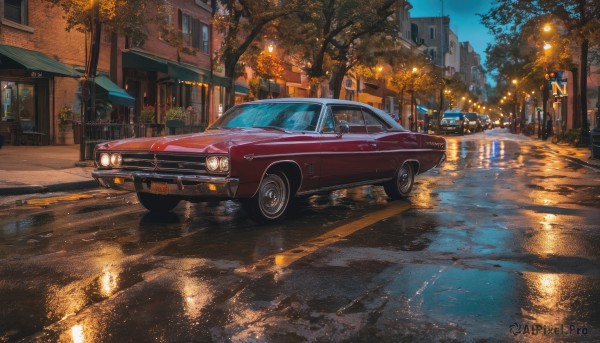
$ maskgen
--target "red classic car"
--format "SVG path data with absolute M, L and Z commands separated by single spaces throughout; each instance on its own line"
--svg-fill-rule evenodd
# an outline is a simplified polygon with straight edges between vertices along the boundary
M 95 150 L 96 169 L 91 173 L 104 187 L 135 191 L 141 204 L 152 212 L 165 212 L 174 209 L 181 200 L 196 202 L 214 198 L 239 199 L 253 220 L 265 223 L 278 221 L 284 216 L 291 197 L 362 185 L 382 185 L 389 197 L 395 199 L 407 196 L 412 190 L 415 176 L 439 165 L 445 158 L 446 141 L 440 137 L 407 131 L 383 111 L 361 103 L 331 99 L 305 99 L 292 98 L 250 102 L 235 106 L 224 114 L 203 133 L 147 138 L 136 138 L 108 142 L 98 145 Z

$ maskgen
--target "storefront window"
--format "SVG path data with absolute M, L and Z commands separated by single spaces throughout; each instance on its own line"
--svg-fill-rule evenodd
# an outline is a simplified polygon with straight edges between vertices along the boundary
M 29 120 L 33 122 L 35 113 L 35 88 L 33 84 L 19 83 L 7 81 L 0 82 L 0 87 L 2 90 L 0 119 L 4 121 Z

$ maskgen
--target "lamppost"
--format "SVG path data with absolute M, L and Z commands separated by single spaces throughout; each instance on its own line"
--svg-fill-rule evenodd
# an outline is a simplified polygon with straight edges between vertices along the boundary
M 268 89 L 268 99 L 270 99 L 272 98 L 271 87 L 271 78 L 267 79 Z M 268 49 L 269 54 L 272 58 L 272 54 L 274 49 L 272 44 L 269 44 Z
M 412 116 L 411 127 L 412 131 L 417 131 L 417 124 L 418 116 L 417 109 L 416 100 L 415 96 L 416 80 L 418 69 L 417 67 L 413 67 L 412 70 L 412 80 L 411 84 L 412 88 L 411 93 L 411 112 Z
M 549 134 L 549 130 L 547 126 L 548 119 L 547 104 L 549 96 L 549 76 L 547 73 L 547 67 L 546 67 L 543 84 L 542 85 L 542 114 L 543 112 L 541 125 L 542 127 L 542 139 L 545 140 L 547 139 Z M 543 48 L 546 56 L 548 51 L 552 48 L 551 44 L 545 42 Z M 547 24 L 544 28 L 544 32 L 549 32 L 551 28 Z
M 515 134 L 517 133 L 517 124 L 518 104 L 518 81 L 515 79 L 513 79 L 512 82 L 515 86 L 515 90 L 513 98 L 514 106 L 513 118 L 512 127 L 512 133 Z
M 548 56 L 552 47 L 551 43 L 544 42 L 543 46 L 545 62 L 544 69 L 544 78 L 543 83 L 541 88 L 542 94 L 542 122 L 540 123 L 541 127 L 541 136 L 542 140 L 546 140 L 550 132 L 549 128 L 547 127 L 549 118 L 548 117 L 547 104 L 549 96 L 549 77 L 547 69 L 548 69 Z M 552 26 L 549 24 L 545 24 L 543 27 L 543 33 L 546 38 L 548 38 L 548 34 L 552 31 Z

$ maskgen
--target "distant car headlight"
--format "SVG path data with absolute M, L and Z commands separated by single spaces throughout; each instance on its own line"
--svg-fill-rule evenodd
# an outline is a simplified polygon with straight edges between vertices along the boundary
M 120 167 L 122 163 L 122 157 L 120 153 L 112 153 L 110 157 L 110 162 L 113 167 Z
M 206 159 L 206 165 L 207 171 L 212 172 L 228 172 L 229 170 L 229 161 L 227 157 L 223 156 L 211 156 Z
M 111 157 L 110 159 L 110 154 L 106 153 L 101 153 L 99 159 L 100 166 L 105 167 L 109 167 L 110 165 Z

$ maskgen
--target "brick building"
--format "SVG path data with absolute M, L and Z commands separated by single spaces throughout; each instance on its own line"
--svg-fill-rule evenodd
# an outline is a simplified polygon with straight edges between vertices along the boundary
M 86 47 L 84 35 L 75 31 L 65 32 L 65 24 L 61 10 L 49 5 L 41 0 L 32 0 L 24 1 L 6 0 L 0 10 L 0 87 L 2 91 L 0 119 L 0 127 L 8 143 L 13 140 L 17 124 L 33 128 L 42 134 L 41 143 L 55 142 L 58 129 L 57 113 L 63 105 L 70 105 L 77 112 L 81 106 L 77 95 L 79 74 L 72 67 L 85 67 Z M 102 58 L 99 63 L 101 67 L 108 68 L 108 59 Z
M 228 83 L 227 79 L 214 73 L 212 64 L 213 46 L 212 9 L 210 0 L 170 0 L 171 12 L 169 19 L 173 30 L 181 35 L 184 43 L 178 47 L 166 41 L 160 34 L 156 23 L 148 23 L 148 38 L 143 45 L 135 46 L 123 37 L 102 32 L 98 70 L 95 89 L 97 99 L 112 105 L 106 113 L 98 112 L 87 117 L 85 121 L 120 124 L 139 123 L 141 107 L 150 106 L 155 108 L 154 124 L 161 125 L 165 123 L 167 110 L 173 107 L 183 107 L 187 109 L 186 125 L 200 127 L 214 121 L 220 112 L 225 87 Z M 65 106 L 72 108 L 76 121 L 82 112 L 81 89 L 79 79 L 85 67 L 89 52 L 90 36 L 74 30 L 67 32 L 64 14 L 61 9 L 42 0 L 5 0 L 0 7 L 0 79 L 2 91 L 2 99 L 0 117 L 0 132 L 9 143 L 15 143 L 14 131 L 21 126 L 40 132 L 42 144 L 59 144 L 59 112 Z

